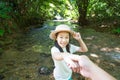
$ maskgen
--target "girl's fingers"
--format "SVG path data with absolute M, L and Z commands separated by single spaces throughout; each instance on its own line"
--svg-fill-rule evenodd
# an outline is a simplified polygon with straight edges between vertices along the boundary
M 75 32 L 73 36 L 73 38 L 75 38 L 77 40 L 81 38 L 81 36 L 79 32 Z
M 75 62 L 77 66 L 76 71 L 78 74 L 80 71 L 80 67 L 78 63 L 79 62 Z
M 70 65 L 69 66 L 70 70 L 71 68 L 73 72 L 74 72 L 80 73 L 80 67 L 78 63 L 79 62 L 74 61 L 74 63 Z
M 73 72 L 77 72 L 77 69 L 75 68 L 71 68 Z

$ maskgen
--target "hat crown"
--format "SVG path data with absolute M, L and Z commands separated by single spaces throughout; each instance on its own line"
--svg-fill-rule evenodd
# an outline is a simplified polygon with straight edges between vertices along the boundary
M 71 31 L 70 27 L 66 25 L 60 25 L 56 27 L 55 31 L 59 31 L 58 30 L 62 31 L 63 29 L 63 31 L 68 30 L 66 31 Z
M 62 24 L 57 26 L 56 25 L 56 29 L 52 31 L 51 31 L 50 35 L 49 35 L 52 40 L 55 40 L 56 38 L 56 34 L 63 31 L 68 32 L 72 35 L 74 34 L 72 33 L 74 33 L 68 25 Z

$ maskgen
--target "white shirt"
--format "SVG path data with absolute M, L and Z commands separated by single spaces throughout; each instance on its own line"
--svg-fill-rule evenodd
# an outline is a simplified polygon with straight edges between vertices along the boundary
M 55 80 L 68 80 L 72 75 L 72 70 L 69 68 L 64 60 L 59 61 L 54 59 L 53 59 L 55 67 L 53 72 Z M 71 54 L 79 50 L 79 47 L 74 45 L 70 44 L 70 52 Z M 51 53 L 57 52 L 60 52 L 58 48 L 54 46 L 53 48 L 52 46 Z M 67 52 L 65 47 L 64 49 L 63 47 L 63 51 L 66 52 Z

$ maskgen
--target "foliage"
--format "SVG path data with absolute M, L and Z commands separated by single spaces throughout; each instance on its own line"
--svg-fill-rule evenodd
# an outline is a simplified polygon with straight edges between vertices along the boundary
M 91 18 L 102 19 L 106 18 L 109 19 L 109 17 L 120 16 L 120 9 L 119 11 L 120 5 L 120 0 L 1 0 L 0 3 L 0 22 L 1 20 L 0 27 L 0 36 L 4 36 L 5 33 L 9 34 L 13 32 L 16 27 L 21 27 L 18 29 L 23 29 L 24 31 L 27 27 L 28 29 L 30 25 L 34 25 L 38 24 L 42 25 L 45 21 L 51 19 L 55 19 L 58 17 L 60 17 L 60 19 L 78 19 L 79 21 L 79 23 L 86 23 L 87 19 Z
M 75 4 L 75 1 L 71 0 L 70 1 L 68 0 L 60 0 L 56 2 L 54 0 L 51 4 L 50 2 L 50 8 L 51 6 L 50 10 L 51 14 L 53 17 L 53 18 L 57 18 L 55 17 L 59 16 L 63 19 L 70 19 L 77 18 L 78 13 L 77 15 L 78 11 L 77 13 L 76 8 L 74 4 Z
M 0 29 L 0 36 L 3 36 L 4 34 L 4 30 L 2 29 Z
M 113 33 L 118 34 L 120 35 L 120 28 L 115 28 L 117 29 L 113 29 Z
M 9 6 L 9 3 L 5 2 L 0 2 L 0 21 L 1 19 L 0 28 L 0 36 L 5 36 L 3 35 L 12 33 L 12 29 L 16 28 L 16 24 L 14 23 L 12 18 L 11 13 L 13 11 L 11 6 Z
M 90 0 L 90 3 L 88 9 L 88 13 L 87 14 L 89 17 L 102 18 L 110 17 L 115 16 L 120 16 L 120 11 L 118 10 L 120 7 L 120 0 L 110 0 L 112 1 L 106 0 Z
M 0 2 L 0 18 L 7 19 L 11 18 L 11 15 L 10 17 L 9 12 L 13 9 L 11 7 L 6 5 L 8 3 L 2 2 Z

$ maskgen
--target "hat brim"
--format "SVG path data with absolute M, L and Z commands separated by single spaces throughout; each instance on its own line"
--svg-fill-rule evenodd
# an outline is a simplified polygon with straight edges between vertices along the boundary
M 50 39 L 55 40 L 56 38 L 56 34 L 60 32 L 67 32 L 71 34 L 72 36 L 74 33 L 74 31 L 68 30 L 60 30 L 54 31 L 56 30 L 52 31 L 51 30 L 50 36 L 49 34 Z

